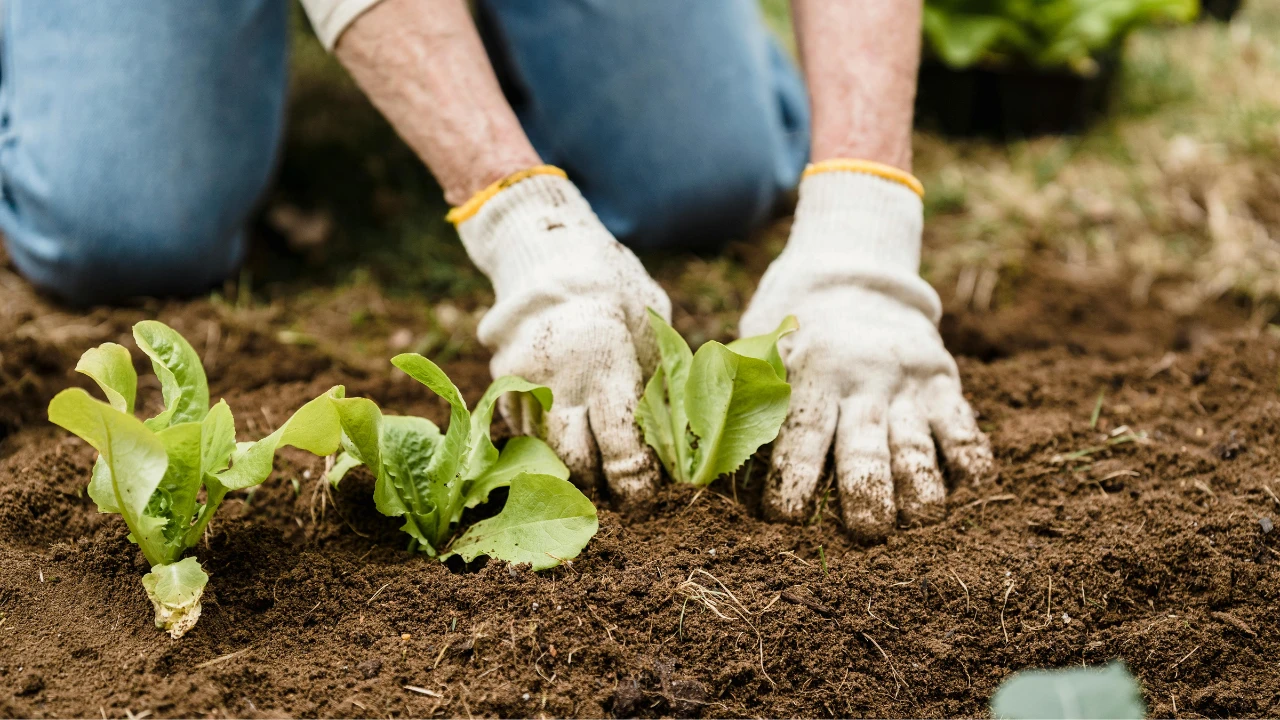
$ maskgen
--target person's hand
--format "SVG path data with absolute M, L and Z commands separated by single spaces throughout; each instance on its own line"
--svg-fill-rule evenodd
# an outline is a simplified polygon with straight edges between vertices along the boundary
M 860 171 L 809 172 L 803 182 L 788 247 L 767 271 L 741 322 L 742 336 L 768 332 L 788 313 L 798 317 L 800 329 L 779 343 L 793 387 L 790 413 L 775 443 L 765 501 L 766 513 L 778 519 L 801 520 L 808 516 L 832 446 L 844 522 L 851 533 L 863 539 L 882 539 L 898 522 L 928 522 L 940 516 L 946 491 L 934 442 L 954 475 L 978 481 L 990 472 L 993 461 L 989 445 L 963 395 L 956 365 L 935 329 L 942 310 L 936 293 L 918 274 L 922 220 L 921 198 L 907 184 L 917 182 L 907 174 L 894 181 Z
M 645 380 L 657 363 L 656 341 L 646 315 L 646 306 L 670 319 L 670 301 L 633 254 L 607 231 L 575 186 L 552 167 L 511 183 L 480 203 L 473 216 L 454 220 L 469 254 L 495 287 L 496 303 L 479 324 L 479 340 L 494 352 L 491 368 L 494 377 L 513 374 L 550 387 L 554 395 L 553 408 L 542 418 L 529 405 L 504 398 L 500 407 L 514 431 L 542 435 L 570 469 L 575 482 L 584 487 L 593 487 L 602 471 L 615 498 L 625 502 L 641 499 L 654 491 L 660 467 L 645 444 L 633 414 Z

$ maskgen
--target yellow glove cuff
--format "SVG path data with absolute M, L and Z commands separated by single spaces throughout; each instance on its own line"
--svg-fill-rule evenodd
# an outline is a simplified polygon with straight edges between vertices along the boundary
M 815 163 L 809 164 L 801 176 L 806 178 L 810 176 L 823 173 L 840 171 L 867 174 L 904 185 L 923 199 L 924 195 L 924 188 L 920 180 L 910 173 L 893 166 L 868 160 L 845 158 L 838 158 Z
M 515 172 L 491 184 L 471 197 L 467 202 L 453 208 L 446 214 L 445 219 L 456 226 L 469 219 L 478 213 L 484 204 L 503 190 L 527 178 L 539 175 L 552 175 L 567 179 L 567 174 L 560 168 L 550 165 L 541 165 Z

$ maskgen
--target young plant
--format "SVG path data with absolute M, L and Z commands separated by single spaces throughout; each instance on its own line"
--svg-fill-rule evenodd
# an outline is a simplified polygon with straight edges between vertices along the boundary
M 788 411 L 790 396 L 784 365 L 776 347 L 779 339 L 799 327 L 794 317 L 787 316 L 773 333 L 739 339 L 727 345 L 712 341 L 704 344 L 695 354 L 672 327 L 651 310 L 648 317 L 657 337 L 661 360 L 637 407 L 636 416 L 648 444 L 653 447 L 670 476 L 677 482 L 705 486 L 720 476 L 736 471 L 759 447 L 775 439 Z
M 514 376 L 501 377 L 488 388 L 471 413 L 455 385 L 436 364 L 417 354 L 401 354 L 391 362 L 449 403 L 451 410 L 448 428 L 443 434 L 431 421 L 420 417 L 383 415 L 374 403 L 364 398 L 332 398 L 342 424 L 344 453 L 340 455 L 328 477 L 335 487 L 350 469 L 363 463 L 375 475 L 374 502 L 381 514 L 406 519 L 402 529 L 411 536 L 410 547 L 444 560 L 456 554 L 468 562 L 482 555 L 514 563 L 528 563 L 537 571 L 575 557 L 599 529 L 595 507 L 568 479 L 570 473 L 549 446 L 533 437 L 513 437 L 499 453 L 489 435 L 496 402 L 506 392 L 525 392 L 545 411 L 552 406 L 552 391 Z M 498 515 L 475 523 L 457 535 L 464 510 L 486 503 L 492 490 L 509 486 L 507 501 Z
M 926 0 L 923 17 L 924 37 L 927 50 L 952 67 L 960 68 L 982 63 L 1000 64 L 1012 61 L 1044 68 L 1066 67 L 1087 75 L 1094 66 L 1094 54 L 1114 48 L 1132 29 L 1159 21 L 1185 22 L 1194 19 L 1200 7 L 1197 0 L 1015 0 Z
M 1014 720 L 1038 718 L 1088 720 L 1141 720 L 1147 713 L 1139 685 L 1122 662 L 1116 662 L 1104 668 L 1077 668 L 1025 671 L 1017 673 L 1003 683 L 991 700 L 992 717 Z
M 88 491 L 100 512 L 121 514 L 130 532 L 128 539 L 139 546 L 152 570 L 141 579 L 155 610 L 155 623 L 176 639 L 193 627 L 201 613 L 200 600 L 208 578 L 196 558 L 182 556 L 197 543 L 228 492 L 261 484 L 271 472 L 275 449 L 288 444 L 323 456 L 338 450 L 341 432 L 331 398 L 344 394 L 341 385 L 303 406 L 279 429 L 255 443 L 236 443 L 232 412 L 224 400 L 210 408 L 206 376 L 198 355 L 182 336 L 162 323 L 144 320 L 132 328 L 138 347 L 148 356 L 161 383 L 164 411 L 144 422 L 133 416 L 138 379 L 127 348 L 109 342 L 85 352 L 75 369 L 95 380 L 109 402 L 98 401 L 81 388 L 66 389 L 52 399 L 48 409 L 49 420 L 82 438 L 98 451 Z

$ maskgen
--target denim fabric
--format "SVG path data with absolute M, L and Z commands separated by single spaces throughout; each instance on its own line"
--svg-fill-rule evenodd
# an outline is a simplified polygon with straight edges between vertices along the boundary
M 204 291 L 236 270 L 244 251 L 242 226 L 269 181 L 281 135 L 287 73 L 288 5 L 277 0 L 8 0 L 5 4 L 3 58 L 0 67 L 0 221 L 14 265 L 33 282 L 74 303 L 107 302 L 135 295 L 189 294 Z
M 495 60 L 508 68 L 511 82 L 508 92 L 527 132 L 544 160 L 564 168 L 614 235 L 637 250 L 677 247 L 710 247 L 763 221 L 780 193 L 795 186 L 809 153 L 808 98 L 797 70 L 764 25 L 756 0 L 645 0 L 641 2 L 606 0 L 481 0 L 496 37 Z
M 244 254 L 244 225 L 270 179 L 280 142 L 286 92 L 289 5 L 282 0 L 5 0 L 0 87 L 0 222 L 12 262 L 34 283 L 75 304 L 109 302 L 133 296 L 200 293 L 234 273 Z M 794 185 L 806 159 L 808 140 L 807 102 L 799 75 L 765 29 L 753 0 L 488 0 L 484 3 L 512 81 L 512 98 L 532 139 L 547 161 L 565 167 L 613 233 L 638 249 L 706 244 L 740 232 L 763 218 L 781 191 Z

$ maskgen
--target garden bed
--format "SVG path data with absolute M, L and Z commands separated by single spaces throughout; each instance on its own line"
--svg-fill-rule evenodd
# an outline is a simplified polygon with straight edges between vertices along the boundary
M 1129 305 L 1115 285 L 1071 283 L 1041 269 L 1025 274 L 996 311 L 950 313 L 943 324 L 970 396 L 995 447 L 1000 477 L 984 487 L 955 489 L 941 525 L 901 530 L 881 546 L 852 546 L 828 508 L 809 527 L 778 526 L 759 519 L 760 468 L 702 492 L 670 487 L 644 516 L 620 518 L 601 499 L 601 532 L 571 566 L 536 574 L 492 563 L 468 572 L 406 553 L 397 522 L 374 511 L 368 471 L 356 470 L 331 497 L 316 490 L 323 462 L 297 451 L 282 452 L 275 474 L 251 496 L 228 500 L 198 554 L 212 577 L 199 625 L 177 642 L 156 629 L 139 578 L 147 569 L 117 516 L 99 516 L 85 492 L 93 450 L 43 420 L 44 404 L 61 387 L 81 383 L 71 371 L 80 351 L 105 340 L 125 341 L 134 320 L 154 315 L 184 333 L 205 356 L 214 398 L 226 395 L 245 437 L 263 436 L 300 404 L 338 382 L 394 411 L 420 413 L 444 424 L 447 409 L 416 382 L 392 372 L 358 368 L 312 346 L 279 344 L 273 331 L 232 324 L 208 301 L 93 313 L 72 323 L 49 321 L 50 307 L 9 286 L 0 289 L 0 716 L 252 716 L 677 715 L 732 716 L 953 716 L 982 714 L 995 687 L 1015 669 L 1126 661 L 1141 682 L 1154 715 L 1280 715 L 1280 636 L 1273 617 L 1280 598 L 1280 482 L 1277 338 L 1249 331 L 1243 312 L 1220 305 L 1191 318 Z M 489 382 L 485 358 L 468 354 L 442 364 L 472 402 Z M 153 386 L 139 402 L 159 403 Z

